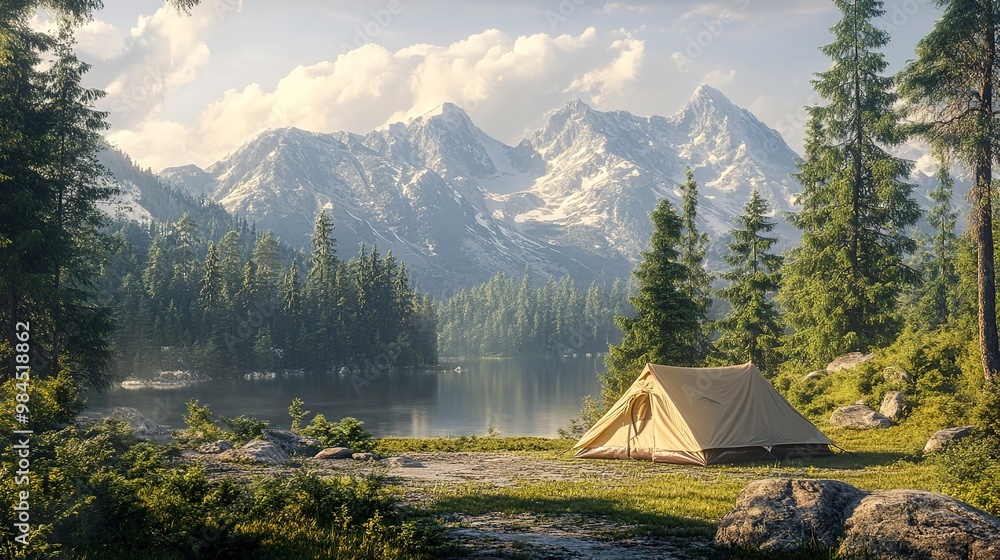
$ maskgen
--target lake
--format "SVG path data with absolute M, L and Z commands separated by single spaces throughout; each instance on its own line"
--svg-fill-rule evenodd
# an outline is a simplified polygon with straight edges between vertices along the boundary
M 294 397 L 304 400 L 305 410 L 324 414 L 331 422 L 350 415 L 362 420 L 369 431 L 378 436 L 427 437 L 442 436 L 485 435 L 491 426 L 506 436 L 556 436 L 578 412 L 584 395 L 599 395 L 598 373 L 604 370 L 604 358 L 519 358 L 461 362 L 462 372 L 383 372 L 369 384 L 360 386 L 347 375 L 284 377 L 267 380 L 219 379 L 171 390 L 115 388 L 107 393 L 89 395 L 86 416 L 101 416 L 120 406 L 134 407 L 150 419 L 173 428 L 183 428 L 184 402 L 194 398 L 209 406 L 216 417 L 246 415 L 268 420 L 272 428 L 288 428 L 291 420 L 286 410 Z

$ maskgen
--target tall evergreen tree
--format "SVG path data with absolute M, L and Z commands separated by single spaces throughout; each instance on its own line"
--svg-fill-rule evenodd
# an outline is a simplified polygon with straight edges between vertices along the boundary
M 916 247 L 905 231 L 919 218 L 919 209 L 911 195 L 912 185 L 905 182 L 913 163 L 892 156 L 887 150 L 905 140 L 894 105 L 897 99 L 891 78 L 882 75 L 887 65 L 878 49 L 886 45 L 890 37 L 871 22 L 885 13 L 878 0 L 834 0 L 843 18 L 832 29 L 835 40 L 821 50 L 834 61 L 830 70 L 818 74 L 812 85 L 827 104 L 808 108 L 810 118 L 807 132 L 806 157 L 797 176 L 803 185 L 802 206 L 793 223 L 803 231 L 802 244 L 792 255 L 786 267 L 780 301 L 787 312 L 786 319 L 795 330 L 788 348 L 810 363 L 820 363 L 847 351 L 863 351 L 891 340 L 901 326 L 896 313 L 897 299 L 903 288 L 915 281 L 915 273 L 904 264 L 903 258 Z
M 944 11 L 932 30 L 916 47 L 916 59 L 910 62 L 900 74 L 900 91 L 919 124 L 915 131 L 945 154 L 958 156 L 974 173 L 970 227 L 977 253 L 978 315 L 981 360 L 986 381 L 992 384 L 1000 379 L 1000 348 L 998 344 L 992 196 L 992 168 L 1000 159 L 1000 103 L 996 91 L 1000 85 L 1000 53 L 996 50 L 1000 31 L 1000 2 L 993 0 L 941 0 Z
M 770 210 L 766 201 L 755 188 L 742 214 L 736 218 L 737 228 L 731 231 L 732 240 L 728 245 L 729 254 L 724 257 L 725 262 L 734 268 L 721 275 L 730 284 L 718 292 L 720 297 L 730 304 L 731 310 L 727 316 L 715 324 L 721 335 L 715 345 L 725 359 L 731 363 L 754 362 L 767 376 L 780 361 L 778 350 L 783 332 L 778 313 L 772 300 L 779 287 L 782 258 L 769 252 L 778 239 L 766 236 L 776 225 L 766 217 Z
M 682 222 L 669 201 L 663 198 L 651 215 L 654 229 L 650 242 L 650 250 L 643 253 L 643 259 L 633 274 L 638 282 L 638 294 L 630 298 L 636 312 L 634 318 L 616 317 L 616 321 L 624 334 L 621 344 L 611 347 L 607 359 L 608 372 L 602 378 L 602 393 L 605 404 L 609 406 L 627 389 L 646 362 L 679 366 L 693 366 L 695 353 L 691 343 L 701 328 L 699 321 L 702 311 L 700 304 L 693 299 L 685 289 L 690 270 L 680 260 L 681 256 L 677 248 L 681 241 Z
M 954 291 L 958 283 L 955 262 L 958 249 L 958 243 L 955 230 L 957 214 L 950 208 L 953 192 L 953 182 L 947 162 L 942 162 L 936 175 L 937 186 L 929 195 L 935 204 L 927 213 L 926 219 L 933 232 L 930 247 L 929 259 L 923 265 L 923 284 L 918 305 L 922 324 L 933 328 L 948 322 L 956 306 Z
M 697 304 L 699 311 L 698 321 L 702 324 L 702 328 L 691 333 L 692 339 L 687 345 L 692 351 L 690 361 L 695 364 L 701 363 L 707 354 L 709 332 L 706 324 L 707 316 L 712 304 L 711 295 L 711 286 L 712 278 L 705 268 L 708 235 L 697 230 L 698 186 L 694 179 L 692 170 L 689 166 L 686 170 L 686 180 L 681 186 L 683 203 L 682 212 L 681 263 L 688 268 L 688 277 L 684 284 L 685 293 Z

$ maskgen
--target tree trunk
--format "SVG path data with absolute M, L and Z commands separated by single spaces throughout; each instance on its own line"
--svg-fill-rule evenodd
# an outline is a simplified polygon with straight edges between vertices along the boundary
M 991 384 L 995 381 L 1000 370 L 1000 345 L 998 339 L 996 313 L 996 297 L 993 224 L 991 194 L 993 150 L 992 139 L 987 138 L 975 170 L 975 183 L 973 195 L 973 235 L 977 245 L 978 267 L 978 317 L 980 340 L 980 351 L 986 382 Z M 988 70 L 981 85 L 979 110 L 986 112 L 988 117 L 992 120 L 993 96 L 993 69 L 996 58 L 996 43 L 994 14 L 990 11 L 986 34 L 986 55 L 985 66 Z

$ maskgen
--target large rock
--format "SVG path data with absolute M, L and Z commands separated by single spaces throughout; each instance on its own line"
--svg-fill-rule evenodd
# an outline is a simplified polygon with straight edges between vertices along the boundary
M 830 417 L 830 423 L 835 426 L 857 429 L 887 428 L 891 426 L 891 422 L 888 418 L 866 405 L 862 404 L 854 404 L 849 406 L 836 409 Z
M 107 418 L 121 421 L 125 423 L 133 434 L 141 438 L 154 438 L 160 436 L 169 434 L 169 429 L 164 426 L 150 420 L 140 413 L 137 409 L 129 407 L 117 407 L 109 414 Z
M 885 395 L 881 404 L 879 413 L 894 422 L 897 422 L 903 418 L 909 409 L 907 402 L 908 397 L 905 393 L 898 391 L 888 391 Z
M 320 443 L 318 440 L 301 436 L 289 430 L 270 429 L 265 431 L 264 435 L 264 439 L 278 445 L 286 453 L 292 455 L 296 454 L 313 455 L 320 449 Z
M 861 500 L 845 524 L 845 535 L 839 550 L 840 556 L 847 558 L 898 558 L 936 560 L 967 559 L 971 560 L 1000 559 L 1000 519 L 952 498 L 935 493 L 911 490 L 892 490 L 872 493 Z
M 867 492 L 838 481 L 826 480 L 770 479 L 752 482 L 738 496 L 735 508 L 720 520 L 715 542 L 722 548 L 763 552 L 769 555 L 813 551 L 825 557 L 833 551 L 838 558 L 952 560 L 983 560 L 1000 558 L 1000 519 L 951 498 L 936 493 L 908 490 Z
M 964 426 L 962 427 L 955 427 L 944 429 L 934 433 L 927 442 L 923 450 L 924 454 L 929 454 L 938 452 L 954 441 L 964 438 L 972 433 L 974 426 Z
M 289 458 L 281 448 L 272 442 L 258 439 L 254 439 L 237 449 L 231 449 L 220 454 L 220 460 L 234 462 L 249 462 L 265 464 L 283 464 L 288 462 Z
M 843 355 L 835 359 L 827 365 L 826 370 L 829 373 L 835 373 L 839 371 L 856 367 L 875 358 L 872 354 L 863 354 L 859 352 L 852 352 Z
M 349 459 L 353 457 L 354 452 L 351 448 L 345 447 L 330 447 L 322 450 L 314 456 L 315 459 L 326 459 L 330 460 L 339 459 Z
M 844 512 L 864 496 L 864 492 L 848 484 L 832 480 L 766 479 L 750 483 L 737 498 L 735 509 L 721 519 L 715 539 L 721 547 L 772 552 L 786 552 L 807 549 L 814 546 L 825 549 L 835 548 L 844 531 Z

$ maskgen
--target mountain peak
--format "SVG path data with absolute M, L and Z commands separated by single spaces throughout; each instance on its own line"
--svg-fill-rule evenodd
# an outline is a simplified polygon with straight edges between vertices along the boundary
M 433 120 L 439 120 L 450 123 L 472 124 L 472 120 L 466 111 L 457 105 L 451 102 L 445 102 L 441 104 L 417 117 L 413 118 L 408 122 L 422 121 L 427 122 Z
M 585 114 L 593 111 L 593 108 L 579 98 L 575 98 L 565 105 L 565 110 L 566 110 L 575 114 Z
M 684 109 L 697 106 L 704 107 L 714 107 L 719 110 L 728 111 L 737 107 L 722 92 L 706 84 L 702 83 L 696 89 L 685 105 Z

